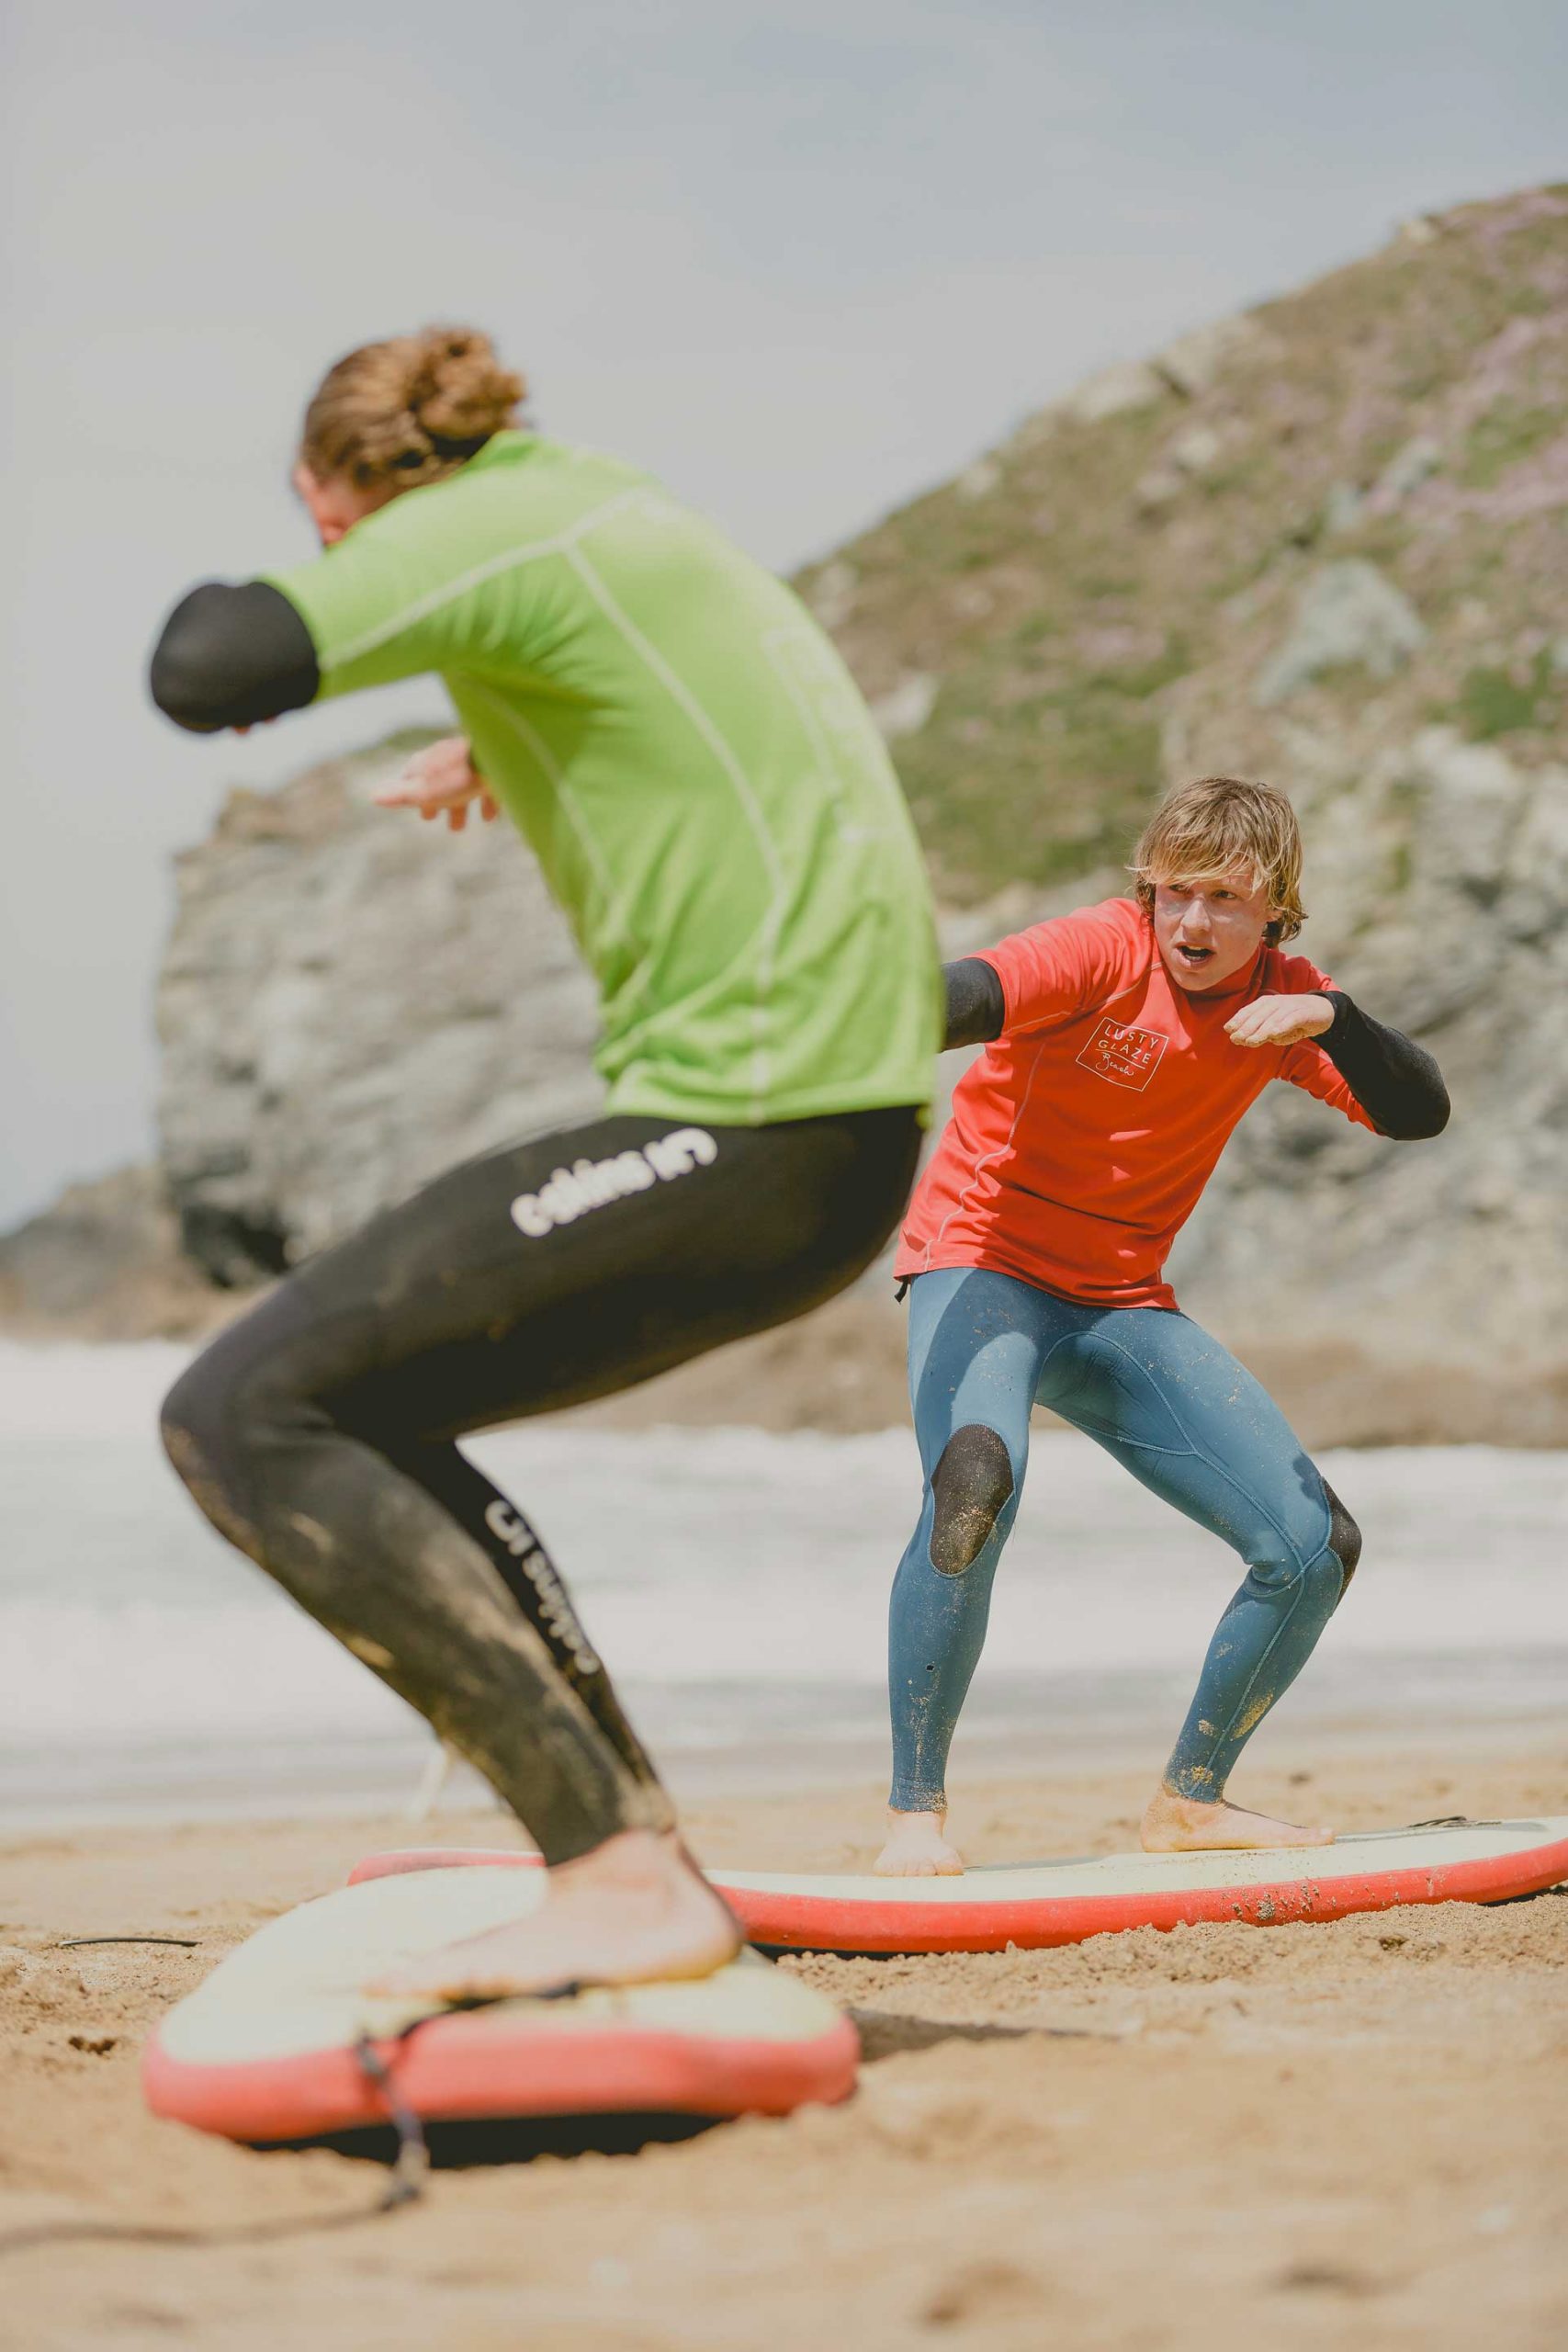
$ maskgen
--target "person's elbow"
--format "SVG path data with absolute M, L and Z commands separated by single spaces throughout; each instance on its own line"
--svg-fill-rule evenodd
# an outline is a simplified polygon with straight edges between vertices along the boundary
M 209 582 L 192 590 L 170 614 L 152 656 L 148 684 L 156 707 L 180 728 L 201 734 L 258 724 L 310 704 L 320 691 L 321 676 L 314 645 L 305 622 L 288 598 L 267 582 L 254 581 L 239 586 Z
M 213 625 L 213 605 L 227 593 L 215 582 L 193 590 L 171 613 L 151 657 L 148 684 L 153 704 L 165 718 L 187 731 L 210 734 L 231 723 L 224 713 L 230 689 L 213 656 L 220 638 Z
M 1433 1139 L 1443 1133 L 1450 1122 L 1451 1104 L 1446 1089 L 1439 1083 L 1422 1102 L 1404 1110 L 1393 1123 L 1380 1123 L 1379 1132 L 1390 1139 L 1404 1142 Z
M 949 962 L 943 967 L 945 1014 L 943 1051 L 992 1042 L 1001 1035 L 1006 1018 L 1005 996 L 999 976 L 987 958 L 970 957 Z

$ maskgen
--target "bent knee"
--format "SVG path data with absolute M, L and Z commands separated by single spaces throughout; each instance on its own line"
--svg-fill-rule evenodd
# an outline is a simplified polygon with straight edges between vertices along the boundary
M 199 1377 L 200 1360 L 187 1367 L 164 1396 L 160 1410 L 160 1434 L 167 1457 L 183 1477 L 186 1475 L 186 1464 L 192 1452 L 198 1445 L 210 1416 L 210 1399 Z
M 164 1397 L 160 1419 L 164 1445 L 178 1468 L 191 1448 L 211 1461 L 250 1449 L 256 1442 L 286 1430 L 311 1409 L 312 1391 L 307 1355 L 298 1343 L 301 1329 L 298 1313 L 291 1318 L 280 1315 L 281 1294 L 276 1293 L 219 1333 L 186 1368 Z
M 944 1576 L 959 1576 L 971 1567 L 995 1532 L 999 1518 L 1014 1495 L 1015 1484 L 1011 1461 L 1006 1444 L 997 1431 L 984 1424 L 966 1424 L 952 1436 L 932 1475 L 933 1521 L 929 1553 L 932 1566 Z
M 1324 1492 L 1330 1510 L 1330 1528 L 1327 1548 L 1337 1557 L 1342 1572 L 1341 1598 L 1349 1585 L 1361 1555 L 1362 1536 L 1359 1526 L 1327 1482 L 1324 1480 Z
M 160 1433 L 165 1454 L 180 1478 L 211 1517 L 213 1492 L 222 1480 L 220 1466 L 232 1451 L 226 1434 L 235 1421 L 227 1381 L 210 1376 L 205 1355 L 187 1367 L 164 1397 L 160 1413 Z
M 1269 1526 L 1257 1531 L 1253 1540 L 1241 1546 L 1253 1585 L 1264 1592 L 1281 1595 L 1305 1584 L 1315 1591 L 1325 1586 L 1332 1589 L 1323 1596 L 1335 1607 L 1348 1589 L 1361 1551 L 1361 1531 L 1325 1480 L 1321 1491 L 1330 1515 L 1326 1540 L 1321 1536 L 1321 1520 L 1312 1526 Z
M 254 1395 L 254 1370 L 236 1350 L 224 1344 L 226 1334 L 188 1365 L 164 1397 L 160 1415 L 160 1436 L 171 1464 L 209 1516 L 220 1517 L 218 1497 L 236 1481 L 253 1442 L 268 1419 Z

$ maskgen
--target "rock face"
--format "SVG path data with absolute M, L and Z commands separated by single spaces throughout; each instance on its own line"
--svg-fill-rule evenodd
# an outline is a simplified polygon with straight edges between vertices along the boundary
M 1426 1146 L 1383 1144 L 1277 1088 L 1230 1148 L 1173 1268 L 1183 1301 L 1288 1384 L 1292 1364 L 1329 1364 L 1348 1406 L 1333 1434 L 1568 1437 L 1568 1058 L 1560 1039 L 1568 968 L 1568 659 L 1562 587 L 1568 465 L 1568 190 L 1543 190 L 1435 218 L 1355 268 L 1102 379 L 1028 423 L 952 484 L 893 516 L 801 581 L 892 736 L 950 914 L 950 953 L 1125 885 L 1127 847 L 1162 786 L 1205 772 L 1268 775 L 1293 793 L 1307 837 L 1305 950 L 1361 1001 L 1432 1046 L 1455 1099 L 1449 1134 Z M 366 806 L 394 746 L 229 804 L 213 839 L 181 861 L 179 909 L 160 994 L 164 1170 L 188 1249 L 217 1281 L 243 1282 L 308 1253 L 458 1158 L 592 1109 L 591 991 L 529 858 L 499 827 L 455 838 Z M 1442 1415 L 1397 1403 L 1448 1382 Z
M 177 863 L 177 912 L 157 995 L 163 1068 L 160 1122 L 164 1164 L 188 1252 L 218 1283 L 241 1284 L 310 1254 L 449 1165 L 522 1134 L 592 1114 L 602 1095 L 590 1063 L 596 1026 L 593 990 L 533 861 L 507 826 L 473 826 L 462 836 L 368 806 L 370 793 L 406 758 L 412 741 L 404 740 L 309 773 L 275 795 L 233 794 L 211 838 Z
M 1323 565 L 1302 591 L 1290 636 L 1260 673 L 1254 689 L 1255 701 L 1266 707 L 1284 702 L 1303 687 L 1334 671 L 1360 666 L 1372 679 L 1391 678 L 1421 646 L 1427 631 L 1407 598 L 1370 562 L 1361 558 Z
M 1555 1035 L 1568 966 L 1568 674 L 1560 663 L 1568 501 L 1568 189 L 1555 187 L 1428 218 L 1380 254 L 1032 417 L 983 461 L 984 494 L 936 490 L 835 555 L 835 634 L 873 697 L 913 673 L 937 684 L 922 723 L 899 736 L 896 753 L 945 899 L 973 902 L 959 942 L 1125 886 L 1126 849 L 1160 789 L 1202 773 L 1264 775 L 1290 789 L 1304 822 L 1309 922 L 1301 945 L 1373 1012 L 1411 1029 L 1438 1054 L 1455 1102 L 1450 1132 L 1428 1146 L 1380 1144 L 1277 1088 L 1234 1141 L 1172 1266 L 1183 1300 L 1258 1356 L 1329 1351 L 1382 1369 L 1389 1397 L 1407 1370 L 1488 1385 L 1509 1407 L 1485 1421 L 1492 1435 L 1568 1437 L 1562 1383 L 1568 1372 L 1568 1059 Z
M 113 1340 L 133 1337 L 194 1338 L 220 1318 L 224 1303 L 180 1248 L 178 1227 L 162 1173 L 154 1168 L 130 1167 L 67 1189 L 48 1210 L 0 1239 L 0 1329 L 17 1336 Z

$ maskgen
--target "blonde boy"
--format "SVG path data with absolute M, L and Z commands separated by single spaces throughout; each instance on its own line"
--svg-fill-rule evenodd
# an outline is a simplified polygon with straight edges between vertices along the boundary
M 895 1766 L 887 1843 L 875 1867 L 892 1875 L 952 1874 L 964 1865 L 945 1837 L 947 1750 L 984 1639 L 991 1584 L 1024 1481 L 1030 1408 L 1038 1400 L 1098 1442 L 1146 1487 L 1234 1546 L 1248 1571 L 1215 1633 L 1184 1728 L 1143 1822 L 1149 1850 L 1324 1844 L 1333 1835 L 1232 1807 L 1224 1790 L 1245 1742 L 1303 1665 L 1355 1570 L 1360 1535 L 1267 1394 L 1225 1350 L 1180 1313 L 1162 1269 L 1235 1125 L 1273 1079 L 1295 1084 L 1371 1132 L 1405 1140 L 1438 1134 L 1449 1114 L 1439 1072 L 1419 1046 L 1366 1016 L 1308 959 L 1283 952 L 1302 925 L 1302 843 L 1291 802 L 1271 786 L 1213 776 L 1180 787 L 1156 812 L 1134 854 L 1135 892 L 1036 926 L 947 968 L 948 1043 L 987 1046 L 955 1091 L 952 1118 L 907 1216 L 896 1272 L 909 1288 L 909 1384 L 925 1476 L 922 1513 L 894 1582 L 889 1651 Z

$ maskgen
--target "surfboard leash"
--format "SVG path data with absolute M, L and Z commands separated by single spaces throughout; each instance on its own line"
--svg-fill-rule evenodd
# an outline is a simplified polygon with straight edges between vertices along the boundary
M 397 2136 L 398 2146 L 388 2187 L 378 2204 L 376 2211 L 388 2213 L 420 2199 L 423 2194 L 430 2168 L 430 2153 L 422 2120 L 400 2095 L 391 2071 L 370 2035 L 361 2032 L 352 2047 L 360 2070 L 380 2097 Z M 420 2018 L 394 2038 L 401 2046 L 430 2019 Z
M 372 2036 L 362 2032 L 349 2047 L 356 2063 L 383 2102 L 399 2143 L 388 2188 L 369 2208 L 240 2225 L 207 2228 L 86 2220 L 51 2222 L 0 2233 L 0 2256 L 62 2242 L 102 2241 L 194 2246 L 259 2243 L 310 2232 L 353 2226 L 402 2209 L 423 2198 L 432 2165 L 423 2120 L 399 2092 L 392 2072 Z M 400 2046 L 438 2018 L 495 2006 L 513 1996 L 470 1996 L 415 2018 L 394 2035 L 380 2038 Z M 547 1987 L 529 1997 L 544 2000 L 569 1999 L 588 1987 L 574 1980 Z M 175 1941 L 184 1939 L 118 1938 L 73 1939 L 82 1941 Z
M 58 1941 L 52 1949 L 62 1951 L 106 1945 L 152 1945 L 192 1949 L 199 1949 L 200 1939 L 154 1934 L 117 1934 L 113 1935 L 70 1938 Z
M 432 2164 L 423 2120 L 400 2095 L 391 2067 L 382 2056 L 376 2036 L 361 2031 L 351 2047 L 357 2064 L 382 2100 L 399 2142 L 390 2181 L 376 2210 L 387 2213 L 419 2199 L 424 2191 Z M 485 1995 L 458 1998 L 411 2021 L 392 2036 L 379 2038 L 404 2048 L 416 2033 L 444 2017 L 493 2007 L 512 1996 Z M 581 1988 L 576 1984 L 547 1988 L 534 1998 L 551 1999 L 569 1997 Z

